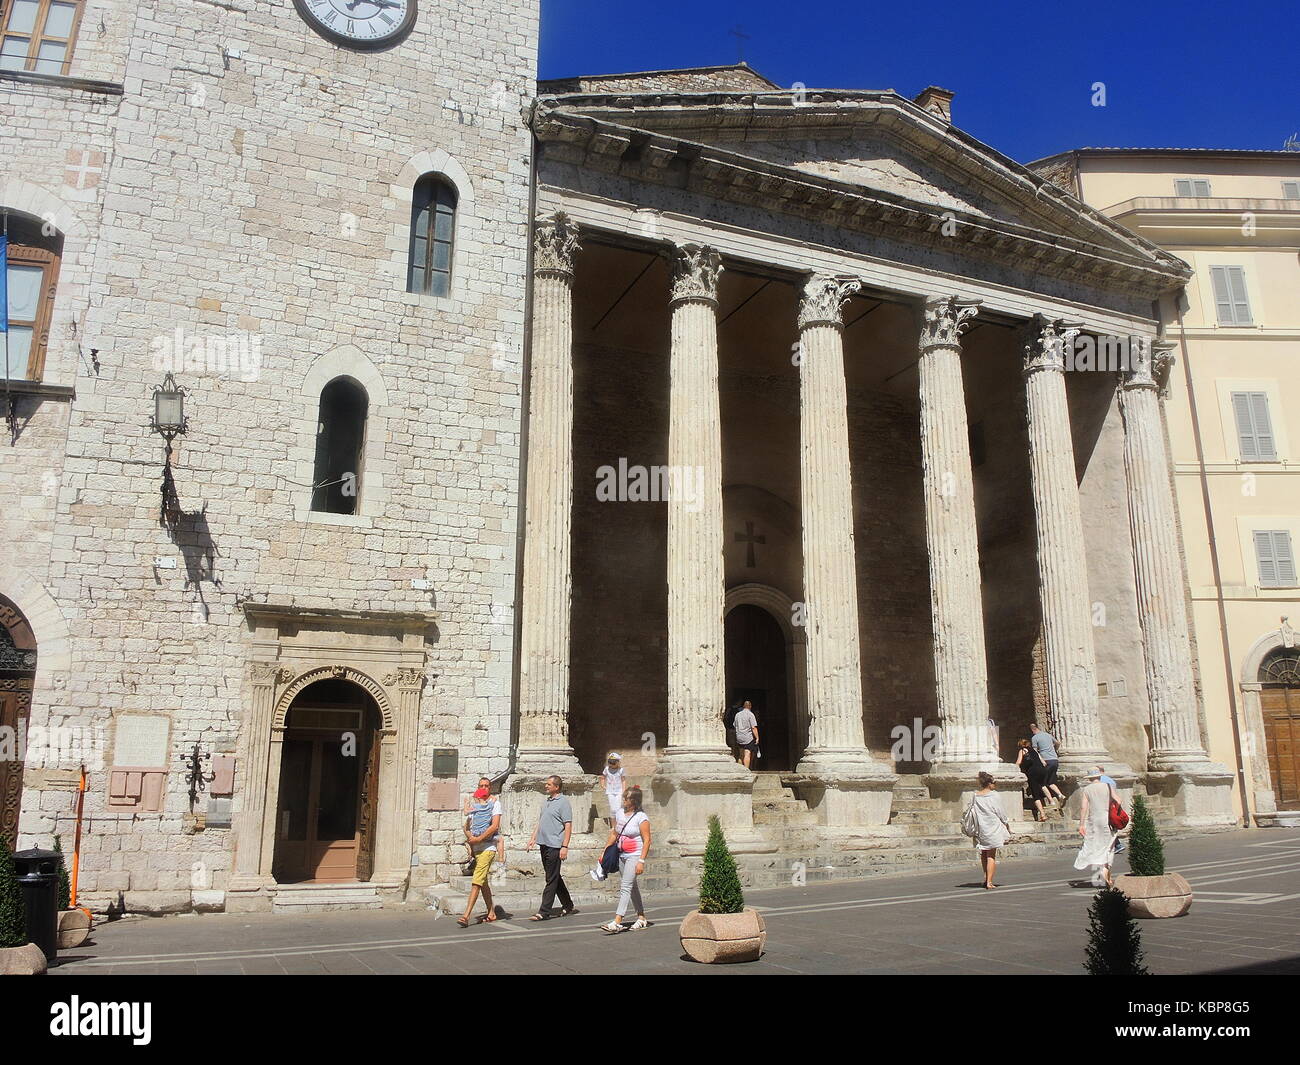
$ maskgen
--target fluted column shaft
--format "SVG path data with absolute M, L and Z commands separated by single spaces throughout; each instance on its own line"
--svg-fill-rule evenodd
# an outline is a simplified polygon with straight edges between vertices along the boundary
M 1151 707 L 1153 745 L 1147 765 L 1154 770 L 1209 760 L 1201 738 L 1192 680 L 1193 669 L 1175 509 L 1161 415 L 1159 385 L 1150 340 L 1135 342 L 1132 368 L 1121 383 L 1119 399 L 1124 428 L 1124 453 L 1139 614 L 1144 641 L 1147 689 Z
M 866 756 L 863 715 L 852 492 L 842 329 L 842 305 L 861 285 L 855 280 L 815 275 L 805 283 L 800 306 L 801 494 L 805 601 L 806 605 L 809 724 L 808 757 L 814 759 L 833 751 L 846 751 L 855 756 Z
M 573 255 L 578 249 L 576 228 L 563 214 L 539 221 L 535 229 L 528 458 L 521 637 L 519 747 L 521 755 L 548 753 L 572 757 L 568 736 L 568 695 L 570 658 L 573 375 L 572 362 L 572 307 Z
M 710 248 L 684 244 L 672 254 L 669 459 L 671 482 L 668 504 L 667 572 L 668 586 L 669 746 L 677 751 L 726 755 L 725 734 L 720 715 L 725 699 L 724 650 L 724 579 L 721 434 L 718 382 L 717 283 L 721 272 L 720 255 Z
M 1062 760 L 1074 766 L 1106 759 L 1101 737 L 1091 610 L 1081 508 L 1064 375 L 1064 352 L 1080 328 L 1039 316 L 1027 328 L 1023 344 L 1032 488 L 1036 529 L 1049 716 Z
M 934 760 L 936 765 L 958 763 L 985 764 L 999 761 L 987 723 L 989 716 L 987 668 L 975 503 L 959 337 L 978 310 L 978 302 L 939 297 L 927 300 L 922 311 L 919 350 L 920 421 L 937 701 L 943 745 Z
M 281 680 L 281 671 L 274 662 L 254 662 L 251 673 L 251 704 L 242 728 L 239 771 L 244 782 L 241 788 L 241 811 L 238 818 L 237 843 L 231 887 L 253 887 L 257 885 L 262 866 L 263 832 L 268 784 L 271 724 L 277 681 Z

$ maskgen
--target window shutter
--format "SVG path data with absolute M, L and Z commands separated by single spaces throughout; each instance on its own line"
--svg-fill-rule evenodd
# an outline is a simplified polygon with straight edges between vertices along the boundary
M 1192 188 L 1192 182 L 1188 179 L 1175 179 L 1175 196 L 1182 198 L 1188 198 L 1193 195 Z
M 1193 196 L 1199 198 L 1207 198 L 1211 196 L 1211 189 L 1209 180 L 1193 180 L 1192 184 L 1193 190 Z
M 1284 530 L 1272 532 L 1273 544 L 1273 557 L 1276 565 L 1278 586 L 1291 587 L 1297 584 L 1295 563 L 1289 531 Z
M 1277 567 L 1273 552 L 1273 536 L 1271 531 L 1263 530 L 1256 530 L 1253 534 L 1256 552 L 1260 587 L 1274 587 L 1278 585 Z
M 1300 181 L 1285 181 L 1283 184 L 1283 198 L 1288 199 L 1300 199 Z
M 1262 460 L 1273 460 L 1277 458 L 1268 406 L 1267 395 L 1262 392 L 1252 392 L 1249 396 L 1257 457 Z
M 1225 325 L 1248 325 L 1252 323 L 1248 297 L 1244 279 L 1244 268 L 1239 266 L 1212 266 L 1210 270 L 1218 324 Z
M 1229 284 L 1229 289 L 1234 305 L 1235 324 L 1251 324 L 1251 317 L 1249 303 L 1244 278 L 1244 269 L 1240 267 L 1227 267 L 1226 273 Z

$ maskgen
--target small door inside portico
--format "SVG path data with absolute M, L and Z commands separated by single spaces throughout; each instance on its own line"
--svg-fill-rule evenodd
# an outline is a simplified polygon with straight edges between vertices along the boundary
M 324 680 L 306 687 L 294 701 L 288 713 L 282 751 L 273 872 L 278 883 L 367 881 L 372 875 L 380 742 L 378 709 L 364 689 L 345 680 Z

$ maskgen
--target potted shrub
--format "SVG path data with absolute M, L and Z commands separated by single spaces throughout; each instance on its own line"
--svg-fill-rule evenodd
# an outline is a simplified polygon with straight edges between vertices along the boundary
M 1144 964 L 1139 931 L 1128 911 L 1129 902 L 1122 891 L 1115 888 L 1104 888 L 1096 894 L 1089 911 L 1089 938 L 1084 967 L 1090 975 L 1150 975 Z
M 47 961 L 41 948 L 27 939 L 25 906 L 12 854 L 6 842 L 0 841 L 0 975 L 25 975 L 46 973 Z
M 1190 909 L 1193 899 L 1191 885 L 1179 874 L 1166 872 L 1162 844 L 1149 809 L 1143 796 L 1134 796 L 1131 830 L 1128 847 L 1130 872 L 1116 879 L 1116 885 L 1128 898 L 1128 911 L 1131 916 L 1141 918 L 1163 918 L 1183 916 Z
M 707 963 L 731 963 L 757 960 L 762 953 L 766 938 L 765 923 L 758 911 L 745 907 L 743 893 L 734 858 L 727 847 L 718 818 L 714 816 L 709 819 L 709 836 L 705 852 L 700 887 L 700 906 L 683 920 L 679 933 L 682 948 L 692 960 Z
M 88 937 L 91 929 L 91 919 L 89 914 L 81 908 L 72 908 L 70 901 L 71 889 L 69 875 L 65 863 L 61 861 L 59 868 L 58 910 L 59 908 L 57 945 L 60 950 L 80 947 Z M 57 834 L 54 838 L 54 851 L 62 855 L 61 841 Z

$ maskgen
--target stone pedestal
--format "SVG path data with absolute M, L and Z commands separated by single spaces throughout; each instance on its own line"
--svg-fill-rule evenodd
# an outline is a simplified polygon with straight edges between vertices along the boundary
M 593 777 L 584 773 L 572 752 L 563 750 L 535 751 L 519 754 L 515 769 L 503 787 L 503 826 L 508 837 L 508 848 L 513 851 L 521 850 L 537 825 L 546 796 L 543 782 L 552 774 L 562 779 L 561 791 L 569 800 L 573 817 L 573 836 L 592 832 L 593 790 Z M 601 832 L 606 831 L 602 822 L 598 827 Z
M 1170 362 L 1168 347 L 1143 338 L 1133 344 L 1133 361 L 1121 384 L 1119 398 L 1124 427 L 1124 455 L 1139 612 L 1144 641 L 1146 685 L 1151 708 L 1152 748 L 1148 757 L 1147 790 L 1172 798 L 1179 822 L 1186 825 L 1231 824 L 1235 819 L 1232 809 L 1233 774 L 1227 767 L 1211 761 L 1203 745 L 1193 683 L 1193 667 L 1177 531 L 1177 520 L 1164 437 L 1160 390 Z
M 1032 830 L 1032 816 L 1025 812 L 1023 798 L 1024 776 L 1014 766 L 991 761 L 984 765 L 939 765 L 921 778 L 932 798 L 940 800 L 946 813 L 958 822 L 975 795 L 980 789 L 976 775 L 981 771 L 988 772 L 993 777 L 997 794 L 1015 835 Z

